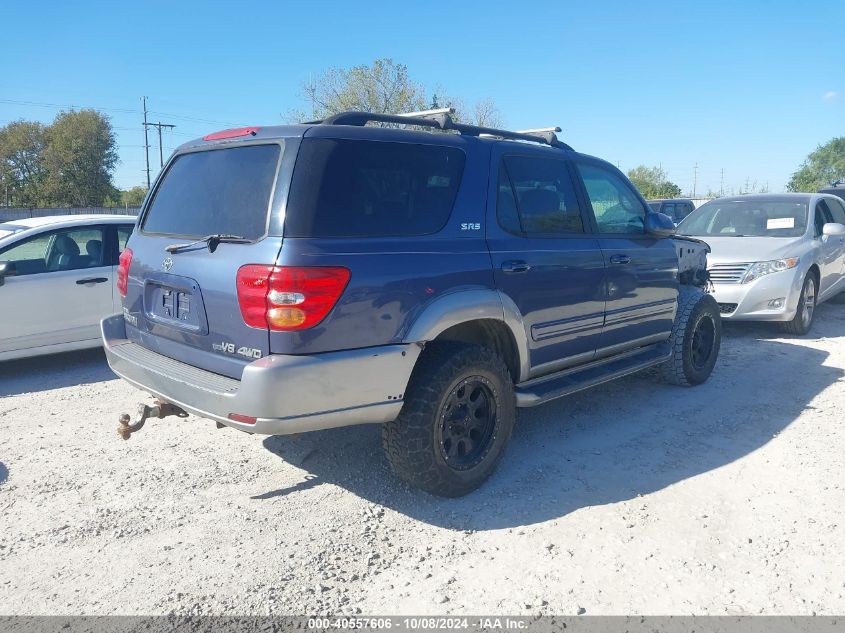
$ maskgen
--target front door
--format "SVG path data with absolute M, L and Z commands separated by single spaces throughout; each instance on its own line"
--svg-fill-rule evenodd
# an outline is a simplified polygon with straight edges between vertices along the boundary
M 6 277 L 0 293 L 0 352 L 11 351 L 99 338 L 99 320 L 112 313 L 113 269 L 105 247 L 105 228 L 101 226 L 82 226 L 76 228 L 47 231 L 25 239 L 0 251 L 0 261 L 15 263 L 16 274 Z
M 823 236 L 823 225 L 829 223 L 838 222 L 840 213 L 838 202 L 831 200 L 822 199 L 817 202 L 814 214 L 814 235 L 820 254 L 819 262 L 821 275 L 818 292 L 818 299 L 822 301 L 839 292 L 842 288 L 841 280 L 843 273 L 843 262 L 845 262 L 845 240 L 840 236 Z
M 606 281 L 606 317 L 597 355 L 604 356 L 667 339 L 670 335 L 676 311 L 678 292 L 678 260 L 671 240 L 653 237 L 645 232 L 645 218 L 648 207 L 621 173 L 600 162 L 578 161 L 577 167 L 587 204 L 590 208 L 607 268 Z
M 487 227 L 487 237 L 497 286 L 506 300 L 513 301 L 522 316 L 529 345 L 532 376 L 548 373 L 564 367 L 589 361 L 594 357 L 601 333 L 604 315 L 604 261 L 596 236 L 592 235 L 577 200 L 568 163 L 556 156 L 538 153 L 494 155 L 494 166 L 498 161 L 498 177 L 492 182 Z

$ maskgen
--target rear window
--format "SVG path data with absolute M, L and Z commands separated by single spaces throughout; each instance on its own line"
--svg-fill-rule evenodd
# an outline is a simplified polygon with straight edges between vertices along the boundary
M 440 146 L 368 141 L 329 139 L 305 139 L 301 145 L 294 172 L 288 200 L 284 234 L 288 237 L 412 236 L 435 233 L 445 225 L 451 213 L 463 172 L 465 156 L 460 149 Z
M 142 224 L 143 232 L 186 237 L 201 237 L 213 234 L 236 235 L 255 240 L 265 235 L 273 184 L 280 151 L 278 143 L 237 147 L 184 154 L 173 162 L 157 190 Z

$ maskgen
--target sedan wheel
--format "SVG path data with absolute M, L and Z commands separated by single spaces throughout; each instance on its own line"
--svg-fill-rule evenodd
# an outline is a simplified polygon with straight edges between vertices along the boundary
M 809 332 L 813 321 L 816 302 L 816 280 L 814 275 L 810 272 L 805 279 L 799 300 L 796 314 L 793 320 L 784 324 L 784 329 L 789 333 L 795 335 L 803 335 Z

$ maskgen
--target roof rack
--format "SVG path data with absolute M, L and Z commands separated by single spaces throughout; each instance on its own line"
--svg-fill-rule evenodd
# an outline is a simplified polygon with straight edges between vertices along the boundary
M 365 126 L 369 122 L 391 123 L 435 128 L 441 130 L 453 130 L 463 135 L 480 137 L 482 136 L 539 143 L 562 149 L 571 150 L 571 147 L 557 138 L 555 133 L 560 131 L 559 127 L 542 128 L 519 131 L 512 131 L 455 122 L 451 115 L 455 112 L 453 107 L 396 114 L 373 113 L 358 111 L 349 111 L 336 114 L 319 121 L 308 122 L 312 124 Z

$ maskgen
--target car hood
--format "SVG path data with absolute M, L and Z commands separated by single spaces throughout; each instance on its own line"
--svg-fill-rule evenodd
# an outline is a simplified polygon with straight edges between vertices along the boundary
M 705 236 L 697 238 L 706 242 L 711 248 L 711 252 L 708 256 L 709 264 L 722 263 L 742 263 L 772 260 L 801 255 L 797 252 L 803 238 L 751 237 L 722 237 Z

